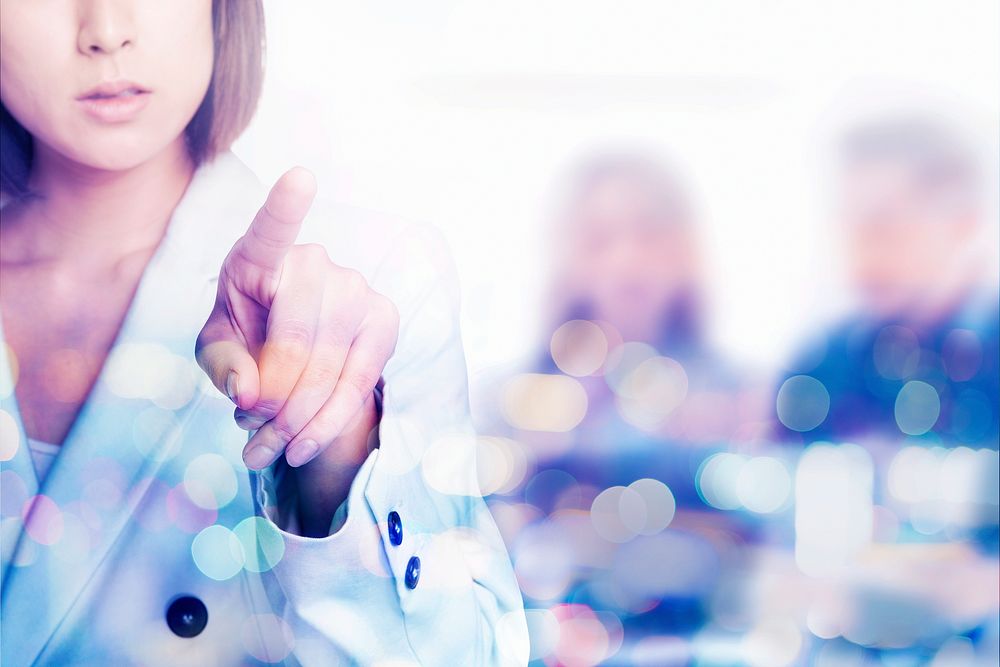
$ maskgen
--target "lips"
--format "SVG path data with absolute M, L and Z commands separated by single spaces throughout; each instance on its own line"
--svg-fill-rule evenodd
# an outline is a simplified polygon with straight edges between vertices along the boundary
M 77 97 L 78 100 L 93 99 L 107 99 L 124 96 L 133 96 L 151 92 L 144 87 L 134 82 L 123 80 L 113 81 L 103 82 Z
M 130 81 L 121 80 L 102 83 L 76 97 L 78 102 L 91 117 L 103 123 L 122 123 L 130 121 L 137 117 L 147 104 L 152 93 L 149 89 Z

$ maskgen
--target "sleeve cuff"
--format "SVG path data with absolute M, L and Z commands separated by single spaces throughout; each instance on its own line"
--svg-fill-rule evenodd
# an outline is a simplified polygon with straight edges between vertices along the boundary
M 377 449 L 371 452 L 354 477 L 348 495 L 335 512 L 326 537 L 308 537 L 301 535 L 297 514 L 294 510 L 296 496 L 295 492 L 284 494 L 280 499 L 277 492 L 287 468 L 277 462 L 260 471 L 250 471 L 251 479 L 257 514 L 268 520 L 287 542 L 305 542 L 321 540 L 329 540 L 338 536 L 347 522 L 351 512 L 364 510 L 356 504 L 365 502 L 364 490 L 371 475 L 371 470 L 378 453 Z

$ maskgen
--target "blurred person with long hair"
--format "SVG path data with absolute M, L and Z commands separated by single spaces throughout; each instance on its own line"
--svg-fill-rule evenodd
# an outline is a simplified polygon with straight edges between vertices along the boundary
M 527 659 L 521 602 L 499 534 L 476 490 L 453 267 L 440 236 L 431 229 L 338 205 L 308 214 L 317 185 L 305 169 L 290 170 L 269 192 L 228 149 L 254 115 L 263 77 L 264 13 L 260 0 L 71 0 L 60 2 L 1 0 L 0 5 L 0 183 L 2 194 L 0 413 L 0 479 L 2 483 L 2 630 L 0 658 L 4 665 L 143 665 L 372 664 L 382 661 L 446 665 L 519 664 Z M 444 433 L 451 437 L 449 487 L 432 486 L 410 462 Z
M 716 512 L 699 497 L 694 480 L 699 465 L 713 452 L 726 448 L 739 423 L 740 399 L 736 376 L 713 352 L 706 336 L 704 267 L 698 237 L 698 219 L 684 183 L 670 165 L 641 151 L 620 150 L 596 155 L 574 170 L 558 209 L 553 230 L 552 277 L 543 350 L 524 371 L 507 380 L 495 401 L 500 415 L 481 414 L 481 432 L 508 435 L 505 447 L 522 447 L 535 466 L 522 485 L 494 497 L 508 508 L 499 520 L 504 531 L 507 516 L 526 510 L 533 519 L 512 521 L 515 530 L 506 530 L 524 593 L 538 604 L 552 604 L 554 593 L 564 606 L 549 607 L 570 618 L 593 614 L 605 619 L 608 633 L 633 648 L 646 635 L 691 634 L 710 620 L 709 602 L 718 591 L 724 563 L 753 529 Z M 532 564 L 539 548 L 550 555 L 547 569 Z
M 712 351 L 706 332 L 706 284 L 696 209 L 679 172 L 667 162 L 637 151 L 608 151 L 582 164 L 570 178 L 553 226 L 553 258 L 545 349 L 536 363 L 537 372 L 574 374 L 587 390 L 588 412 L 575 431 L 573 447 L 564 463 L 590 473 L 625 479 L 642 468 L 670 479 L 674 493 L 695 499 L 693 481 L 688 473 L 692 461 L 669 460 L 674 455 L 686 456 L 690 452 L 663 446 L 669 440 L 705 444 L 719 441 L 739 425 L 735 413 L 705 419 L 706 398 L 721 409 L 738 384 L 736 374 Z M 588 353 L 588 343 L 598 330 L 606 343 L 604 356 L 590 374 L 574 370 Z M 635 434 L 637 451 L 628 451 L 630 438 L 619 432 L 609 440 L 605 427 Z M 642 463 L 636 457 L 650 456 L 653 460 Z

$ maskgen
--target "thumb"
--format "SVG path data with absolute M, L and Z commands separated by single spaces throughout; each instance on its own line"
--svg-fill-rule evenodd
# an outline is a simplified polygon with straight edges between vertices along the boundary
M 248 350 L 242 336 L 235 330 L 227 316 L 216 311 L 210 317 L 197 338 L 195 351 L 197 362 L 219 391 L 230 398 L 237 407 L 246 410 L 254 406 L 259 398 L 260 384 L 258 366 Z

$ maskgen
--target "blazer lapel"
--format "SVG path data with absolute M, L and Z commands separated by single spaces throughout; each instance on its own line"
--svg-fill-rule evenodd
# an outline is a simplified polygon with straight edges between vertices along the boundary
M 217 392 L 194 362 L 194 341 L 214 303 L 217 272 L 225 255 L 259 204 L 251 173 L 229 153 L 200 168 L 171 221 L 168 231 L 145 271 L 114 346 L 88 398 L 42 484 L 37 483 L 16 404 L 8 362 L 3 368 L 10 383 L 9 397 L 0 394 L 2 436 L 18 433 L 11 460 L 3 462 L 3 587 L 1 615 L 6 619 L 32 619 L 20 625 L 3 657 L 21 665 L 33 663 L 94 574 L 112 552 L 161 467 L 180 450 L 185 434 L 185 425 L 208 392 Z M 19 503 L 22 511 L 6 518 Z

